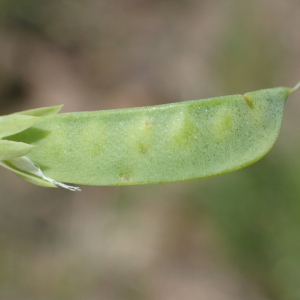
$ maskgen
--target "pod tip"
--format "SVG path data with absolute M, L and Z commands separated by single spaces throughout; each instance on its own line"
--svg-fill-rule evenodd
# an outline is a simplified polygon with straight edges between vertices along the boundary
M 295 86 L 295 87 L 291 89 L 291 92 L 293 92 L 297 90 L 300 86 L 300 82 L 298 82 Z

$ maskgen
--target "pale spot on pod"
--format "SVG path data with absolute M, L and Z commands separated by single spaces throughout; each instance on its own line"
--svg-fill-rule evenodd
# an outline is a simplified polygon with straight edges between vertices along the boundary
M 169 138 L 171 143 L 175 144 L 178 146 L 186 146 L 190 144 L 191 140 L 193 140 L 197 134 L 197 130 L 195 122 L 193 118 L 188 112 L 186 109 L 185 111 L 181 111 L 174 115 L 169 122 L 168 131 Z
M 91 159 L 98 157 L 103 153 L 107 144 L 107 127 L 103 122 L 99 121 L 95 122 L 92 122 L 88 123 L 87 122 L 80 132 L 78 132 L 78 138 L 80 139 L 80 143 L 79 146 L 82 145 L 87 145 L 83 148 L 85 149 L 80 149 L 80 151 L 85 151 L 87 157 Z M 89 137 L 91 136 L 95 137 L 92 139 Z
M 130 149 L 131 149 L 138 153 L 142 154 L 146 154 L 149 150 L 151 147 L 153 143 L 153 122 L 151 118 L 147 117 L 144 117 L 139 120 L 134 122 L 129 126 L 126 137 L 126 142 Z
M 210 121 L 210 130 L 211 132 L 215 137 L 219 139 L 223 139 L 227 138 L 230 134 L 232 134 L 235 124 L 234 125 L 233 115 L 231 110 L 224 106 L 219 108 L 213 116 Z
M 130 176 L 128 175 L 121 174 L 120 177 L 122 183 L 125 184 L 129 184 L 130 182 Z

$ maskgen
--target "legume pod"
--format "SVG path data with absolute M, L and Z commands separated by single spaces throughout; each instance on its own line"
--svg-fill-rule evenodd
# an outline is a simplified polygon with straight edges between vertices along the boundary
M 3 166 L 10 169 L 30 182 L 47 187 L 61 186 L 73 189 L 59 182 L 88 185 L 127 185 L 148 184 L 194 180 L 234 171 L 256 162 L 268 152 L 276 141 L 280 128 L 285 102 L 291 92 L 300 86 L 298 85 L 293 89 L 281 87 L 251 92 L 244 95 L 235 95 L 147 107 L 87 112 L 56 114 L 61 107 L 47 108 L 27 111 L 4 117 L 29 116 L 27 129 L 17 127 L 20 132 L 2 139 L 35 146 L 29 146 L 26 156 L 14 157 L 1 162 Z M 2 128 L 0 118 L 0 137 Z

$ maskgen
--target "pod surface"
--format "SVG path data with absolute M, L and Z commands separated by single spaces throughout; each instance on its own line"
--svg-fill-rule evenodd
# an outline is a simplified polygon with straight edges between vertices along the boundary
M 190 101 L 150 107 L 60 114 L 44 117 L 30 128 L 9 139 L 35 145 L 37 146 L 26 156 L 40 166 L 45 175 L 62 182 L 90 185 L 123 185 L 144 184 L 193 180 L 225 173 L 242 168 L 258 160 L 268 152 L 276 141 L 280 128 L 285 102 L 291 90 L 287 88 L 273 88 L 245 94 Z

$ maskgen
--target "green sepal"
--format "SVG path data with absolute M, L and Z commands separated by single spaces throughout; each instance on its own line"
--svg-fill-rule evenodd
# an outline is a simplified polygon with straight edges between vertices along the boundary
M 0 140 L 0 160 L 6 160 L 14 158 L 23 156 L 30 152 L 35 146 L 20 142 L 9 141 L 5 140 Z
M 57 106 L 45 107 L 34 109 L 27 110 L 15 113 L 13 114 L 16 115 L 26 115 L 38 117 L 42 117 L 56 114 L 62 109 L 63 105 L 59 105 Z
M 2 138 L 8 136 L 13 135 L 22 131 L 30 127 L 39 121 L 40 119 L 41 118 L 27 115 L 20 115 L 14 114 L 16 115 L 9 115 L 0 117 L 0 138 Z
M 10 170 L 20 177 L 26 181 L 31 183 L 42 187 L 57 188 L 57 186 L 56 186 L 50 182 L 43 179 L 34 175 L 28 173 L 20 170 L 16 168 L 11 164 L 9 160 L 5 161 L 1 161 L 0 164 L 1 165 L 7 169 Z

